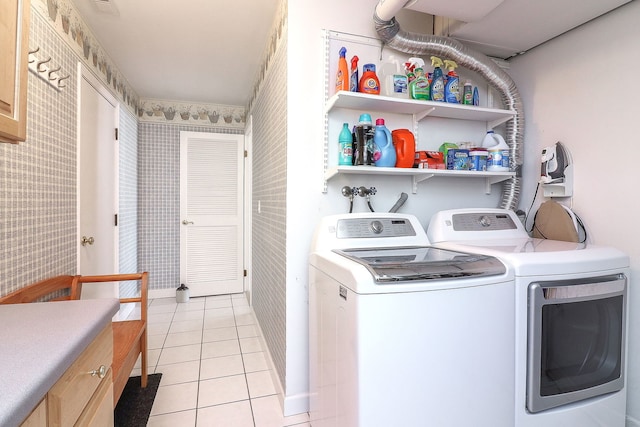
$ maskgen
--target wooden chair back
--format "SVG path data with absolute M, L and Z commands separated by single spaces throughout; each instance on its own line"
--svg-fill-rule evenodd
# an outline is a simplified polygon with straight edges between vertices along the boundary
M 61 275 L 40 281 L 17 290 L 3 297 L 0 297 L 0 304 L 12 304 L 27 303 L 41 301 L 50 301 L 71 300 L 79 298 L 79 291 L 73 276 L 67 275 Z

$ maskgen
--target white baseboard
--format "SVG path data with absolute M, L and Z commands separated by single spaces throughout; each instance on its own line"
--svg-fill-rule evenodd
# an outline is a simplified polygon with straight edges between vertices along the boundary
M 288 396 L 284 398 L 284 403 L 283 412 L 284 416 L 288 416 L 305 413 L 309 413 L 309 396 L 307 392 L 303 394 L 294 396 Z
M 264 334 L 256 318 L 256 327 L 258 327 L 260 344 L 264 350 L 266 360 L 274 387 L 276 388 L 277 395 L 285 417 L 305 413 L 309 411 L 309 403 L 308 394 L 293 396 L 285 396 L 283 388 L 273 362 L 273 360 L 268 347 L 264 338 Z
M 171 297 L 175 298 L 176 294 L 176 289 L 152 289 L 148 291 L 148 299 L 165 298 L 171 298 Z

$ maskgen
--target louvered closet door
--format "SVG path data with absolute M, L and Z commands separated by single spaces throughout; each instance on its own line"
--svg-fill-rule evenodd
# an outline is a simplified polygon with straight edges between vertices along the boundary
M 191 296 L 217 295 L 243 292 L 243 168 L 244 140 L 242 135 L 232 135 L 191 132 L 181 132 L 180 187 L 180 198 L 181 282 L 190 288 Z

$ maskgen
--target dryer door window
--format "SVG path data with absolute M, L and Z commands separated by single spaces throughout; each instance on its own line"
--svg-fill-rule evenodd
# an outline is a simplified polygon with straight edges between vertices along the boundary
M 626 279 L 623 275 L 579 281 L 547 282 L 534 283 L 529 286 L 529 301 L 527 399 L 527 407 L 530 412 L 536 412 L 619 390 L 623 387 Z

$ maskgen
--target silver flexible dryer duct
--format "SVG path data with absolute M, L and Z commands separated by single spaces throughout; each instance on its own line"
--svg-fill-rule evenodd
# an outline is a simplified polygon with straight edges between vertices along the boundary
M 519 93 L 511 77 L 486 55 L 473 51 L 454 39 L 446 37 L 420 34 L 403 31 L 394 17 L 387 21 L 379 18 L 376 10 L 374 17 L 376 30 L 383 43 L 393 49 L 412 55 L 434 55 L 453 60 L 459 65 L 480 74 L 499 92 L 506 107 L 516 112 L 514 118 L 506 123 L 506 131 L 505 140 L 510 148 L 510 155 L 511 169 L 516 172 L 515 177 L 503 182 L 503 188 L 500 208 L 516 210 L 520 196 L 521 176 L 521 170 L 523 162 L 522 149 L 524 130 L 524 124 L 523 107 Z

